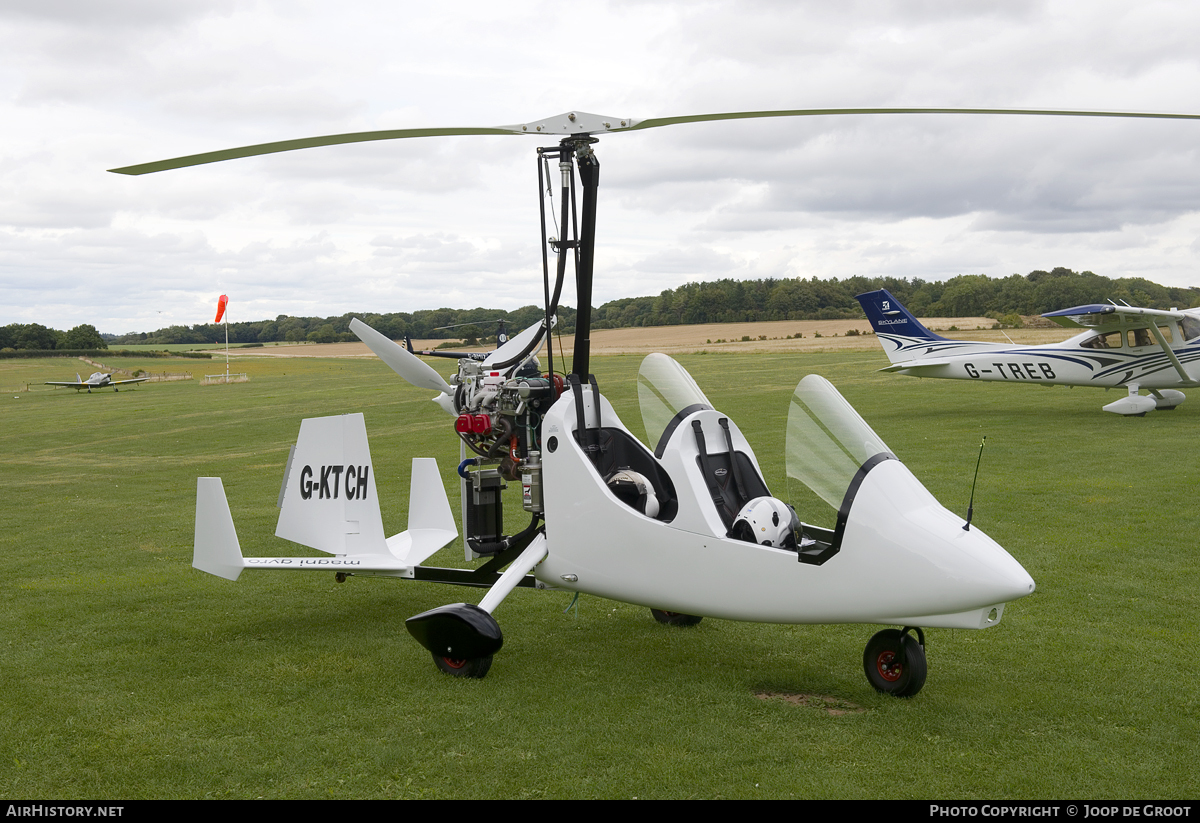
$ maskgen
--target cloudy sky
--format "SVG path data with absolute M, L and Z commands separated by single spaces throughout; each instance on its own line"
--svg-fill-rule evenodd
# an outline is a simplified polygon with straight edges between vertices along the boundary
M 541 285 L 534 137 L 429 138 L 307 150 L 137 177 L 109 174 L 105 169 L 227 147 L 341 132 L 433 126 L 487 126 L 519 123 L 573 110 L 636 118 L 728 111 L 826 107 L 1027 107 L 1200 113 L 1200 3 L 986 0 L 688 2 L 621 0 L 567 6 L 561 3 L 266 0 L 3 0 L 0 11 L 0 324 L 36 322 L 62 329 L 86 322 L 112 334 L 210 321 L 218 294 L 229 293 L 232 319 L 482 306 L 512 308 L 540 301 Z M 965 272 L 1002 276 L 1058 266 L 1200 286 L 1200 122 L 933 115 L 762 120 L 688 125 L 605 137 L 596 147 L 602 167 L 595 304 L 717 278 L 892 276 L 938 280 Z

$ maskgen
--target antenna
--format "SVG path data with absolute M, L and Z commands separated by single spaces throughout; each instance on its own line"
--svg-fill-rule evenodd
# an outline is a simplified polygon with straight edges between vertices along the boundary
M 969 532 L 970 523 L 973 515 L 973 497 L 976 483 L 983 450 L 986 440 L 986 436 L 984 436 L 981 442 L 977 463 L 973 480 L 966 522 L 962 529 Z

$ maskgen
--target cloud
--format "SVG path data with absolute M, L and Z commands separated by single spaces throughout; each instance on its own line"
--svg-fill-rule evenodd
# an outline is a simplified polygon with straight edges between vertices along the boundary
M 545 3 L 428 5 L 363 2 L 334 7 L 268 0 L 250 5 L 221 0 L 79 2 L 14 0 L 0 7 L 0 116 L 6 125 L 0 160 L 0 322 L 37 322 L 65 329 L 83 322 L 118 331 L 207 321 L 213 295 L 228 290 L 239 312 L 324 314 L 479 305 L 515 307 L 539 300 L 542 292 L 535 147 L 556 142 L 514 138 L 426 138 L 299 151 L 131 179 L 104 172 L 115 166 L 292 137 L 417 126 L 494 125 L 536 119 L 572 109 L 639 118 L 706 112 L 833 106 L 1051 107 L 1192 111 L 1200 94 L 1200 58 L 1190 40 L 1200 9 L 1171 3 L 955 2 L 601 2 L 567 12 Z M 1192 284 L 1200 193 L 1199 123 L 905 115 L 706 123 L 606 136 L 596 146 L 601 166 L 595 301 L 658 292 L 694 278 L 874 274 L 932 279 L 970 271 L 1003 275 L 1057 265 Z M 574 300 L 570 275 L 563 302 Z

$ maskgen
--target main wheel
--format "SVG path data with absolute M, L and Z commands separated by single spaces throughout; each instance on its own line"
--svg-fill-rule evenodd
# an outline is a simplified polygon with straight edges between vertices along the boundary
M 433 654 L 434 662 L 438 669 L 445 673 L 455 677 L 474 678 L 478 679 L 484 677 L 492 665 L 493 657 L 489 656 L 476 658 L 458 659 Z
M 867 679 L 878 692 L 900 697 L 913 697 L 920 691 L 926 681 L 927 669 L 924 648 L 911 636 L 896 629 L 888 629 L 879 632 L 872 637 L 864 649 L 863 664 Z M 903 648 L 903 664 L 899 661 Z
M 660 610 L 651 608 L 651 613 L 656 621 L 663 624 L 681 627 L 687 627 L 694 626 L 701 622 L 702 617 L 680 613 Z

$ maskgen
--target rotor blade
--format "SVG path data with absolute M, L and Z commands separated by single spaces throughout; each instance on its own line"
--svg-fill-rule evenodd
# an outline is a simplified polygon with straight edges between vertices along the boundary
M 611 131 L 632 131 L 686 123 L 725 120 L 789 117 L 867 115 L 910 114 L 964 114 L 1126 118 L 1194 120 L 1200 119 L 1200 114 L 1190 114 L 1075 110 L 1029 109 L 942 108 L 906 107 L 902 108 L 841 108 L 732 112 L 645 119 L 638 121 L 626 128 L 615 128 Z
M 382 360 L 399 375 L 416 387 L 429 389 L 448 395 L 453 395 L 453 390 L 435 370 L 402 347 L 355 317 L 350 324 L 350 329 Z
M 323 146 L 397 139 L 437 136 L 478 135 L 505 135 L 520 134 L 509 129 L 499 128 L 419 128 L 351 133 L 273 142 L 210 152 L 125 167 L 110 169 L 110 172 L 129 175 L 138 175 L 235 159 Z
M 930 108 L 906 107 L 902 108 L 836 108 L 713 113 L 649 119 L 614 118 L 580 112 L 572 112 L 532 123 L 493 127 L 423 128 L 350 133 L 265 143 L 192 155 L 113 169 L 108 171 L 128 175 L 138 175 L 235 159 L 323 146 L 433 136 L 496 135 L 584 135 L 639 130 L 686 123 L 757 118 L 904 114 L 967 114 L 1196 120 L 1200 115 L 1193 114 L 1037 109 Z

